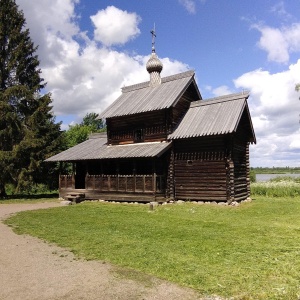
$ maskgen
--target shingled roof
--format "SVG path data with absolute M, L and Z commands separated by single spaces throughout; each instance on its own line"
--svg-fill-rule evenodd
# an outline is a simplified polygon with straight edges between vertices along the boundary
M 68 162 L 86 160 L 106 159 L 121 158 L 141 158 L 158 157 L 162 155 L 165 151 L 171 147 L 171 143 L 165 142 L 138 143 L 134 144 L 120 145 L 107 145 L 106 136 L 92 136 L 91 138 L 73 147 L 47 159 L 46 161 L 49 162 L 65 161 Z
M 168 136 L 169 139 L 177 139 L 206 136 L 217 135 L 221 135 L 235 132 L 236 130 L 242 115 L 245 110 L 248 115 L 249 123 L 252 132 L 251 135 L 251 142 L 256 142 L 255 136 L 247 103 L 249 93 L 237 93 L 200 101 L 192 102 L 189 109 L 181 122 L 174 132 Z
M 194 71 L 186 71 L 188 72 L 180 73 L 175 75 L 162 78 L 161 84 L 153 87 L 149 85 L 149 81 L 142 83 L 122 88 L 122 95 L 111 105 L 103 112 L 99 116 L 99 118 L 108 118 L 128 115 L 164 109 L 175 105 L 185 91 L 194 80 Z M 199 97 L 199 100 L 202 99 L 200 93 L 196 84 L 194 82 L 194 86 Z

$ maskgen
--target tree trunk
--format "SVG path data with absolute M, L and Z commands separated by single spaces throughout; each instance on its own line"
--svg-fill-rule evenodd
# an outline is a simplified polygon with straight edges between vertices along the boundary
M 0 183 L 0 198 L 3 198 L 7 196 L 5 189 L 5 185 L 2 183 Z

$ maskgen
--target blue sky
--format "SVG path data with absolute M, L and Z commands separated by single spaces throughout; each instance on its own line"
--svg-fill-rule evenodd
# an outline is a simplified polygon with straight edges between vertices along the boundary
M 63 121 L 62 129 L 67 129 L 69 124 L 78 123 L 87 112 L 101 112 L 120 95 L 120 87 L 149 80 L 145 67 L 151 51 L 151 38 L 150 31 L 155 23 L 157 36 L 156 41 L 156 51 L 164 66 L 162 77 L 191 69 L 195 70 L 198 86 L 204 99 L 249 89 L 251 95 L 248 101 L 257 138 L 257 145 L 251 146 L 250 151 L 251 166 L 300 166 L 300 94 L 294 91 L 295 84 L 300 81 L 300 0 L 279 1 L 272 0 L 163 0 L 98 1 L 84 0 L 15 0 L 23 11 L 34 43 L 39 46 L 38 51 L 42 75 L 47 83 L 47 91 L 52 93 L 53 109 L 58 121 Z

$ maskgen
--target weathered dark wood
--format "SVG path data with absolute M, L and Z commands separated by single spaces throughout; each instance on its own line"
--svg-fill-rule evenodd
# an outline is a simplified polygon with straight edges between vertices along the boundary
M 191 101 L 199 100 L 195 88 L 192 84 L 183 94 L 174 106 L 170 108 L 131 115 L 109 118 L 106 120 L 108 129 L 108 143 L 113 145 L 140 142 L 163 141 L 167 139 L 168 134 L 172 133 L 172 132 L 189 108 Z M 142 139 L 137 139 L 136 135 L 137 131 L 142 135 Z
M 166 198 L 164 198 L 158 194 L 159 195 L 153 195 L 153 193 L 126 193 L 128 194 L 122 193 L 104 192 L 100 192 L 96 190 L 78 189 L 62 189 L 64 190 L 60 190 L 60 192 L 59 197 L 63 198 L 69 193 L 76 192 L 80 192 L 85 194 L 85 199 L 88 200 L 94 200 L 92 199 L 103 200 L 115 201 L 126 202 L 149 202 L 153 201 L 164 202 Z
M 96 190 L 100 192 L 133 192 L 131 193 L 140 192 L 150 192 L 154 193 L 158 192 L 160 193 L 164 192 L 166 188 L 164 176 L 155 174 L 155 176 L 151 175 L 87 175 L 85 181 L 87 190 Z M 159 185 L 156 185 L 158 181 Z
M 255 137 L 249 119 L 249 112 L 247 106 L 242 113 L 238 126 L 233 132 L 227 134 L 213 135 L 213 131 L 208 130 L 208 135 L 201 136 L 201 129 L 198 137 L 184 138 L 188 133 L 183 130 L 176 138 L 166 152 L 159 157 L 124 158 L 104 159 L 100 160 L 78 161 L 73 168 L 73 172 L 76 176 L 66 176 L 59 179 L 60 189 L 62 193 L 67 190 L 84 187 L 90 197 L 104 198 L 112 200 L 119 199 L 131 201 L 141 197 L 142 201 L 162 199 L 213 201 L 238 201 L 246 199 L 250 194 L 249 142 L 255 142 Z M 129 115 L 108 117 L 106 121 L 107 127 L 108 144 L 115 145 L 160 141 L 166 141 L 168 137 L 180 123 L 188 111 L 191 103 L 198 100 L 199 96 L 195 82 L 191 80 L 187 90 L 183 89 L 176 97 L 171 107 Z M 191 109 L 202 106 L 198 101 Z M 224 132 L 217 125 L 216 132 Z M 193 126 L 187 122 L 187 126 Z M 220 99 L 216 99 L 219 104 Z

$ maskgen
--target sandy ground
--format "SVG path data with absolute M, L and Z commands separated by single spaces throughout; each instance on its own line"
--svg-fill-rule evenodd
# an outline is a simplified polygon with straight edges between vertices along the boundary
M 133 277 L 131 272 L 127 273 L 126 270 L 103 262 L 95 261 L 76 260 L 71 252 L 29 236 L 15 234 L 12 229 L 0 222 L 0 299 L 18 300 L 51 299 L 120 299 L 128 300 L 141 299 L 148 300 L 153 299 L 176 300 L 201 299 L 195 291 L 183 288 L 171 283 L 146 275 L 137 273 Z M 14 213 L 26 210 L 41 209 L 58 206 L 61 204 L 54 202 L 50 203 L 24 204 L 0 204 L 0 221 Z

